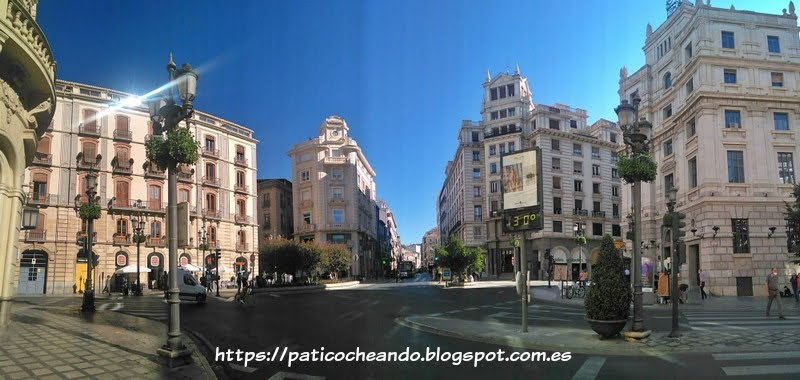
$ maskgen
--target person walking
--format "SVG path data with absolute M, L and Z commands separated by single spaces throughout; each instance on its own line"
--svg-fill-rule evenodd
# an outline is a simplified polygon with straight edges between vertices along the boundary
M 798 274 L 796 278 L 796 282 L 797 290 L 795 293 L 796 302 L 798 302 L 798 298 L 800 295 L 800 274 Z
M 699 276 L 701 295 L 701 299 L 706 299 L 707 295 L 704 289 L 706 284 L 707 278 L 707 274 L 701 268 L 699 271 Z
M 797 283 L 797 279 L 798 275 L 797 274 L 793 274 L 790 278 L 790 282 L 792 289 L 792 295 L 796 298 L 796 302 L 798 301 L 797 290 L 798 290 Z
M 765 286 L 767 291 L 768 302 L 766 312 L 766 316 L 769 317 L 769 314 L 773 300 L 777 300 L 777 303 L 779 319 L 785 319 L 782 312 L 782 306 L 780 297 L 779 282 L 779 278 L 777 274 L 777 270 L 774 266 L 771 269 L 771 274 L 767 278 Z

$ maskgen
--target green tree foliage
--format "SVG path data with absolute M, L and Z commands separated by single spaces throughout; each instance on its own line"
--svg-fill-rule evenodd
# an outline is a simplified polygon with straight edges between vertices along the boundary
M 796 258 L 791 261 L 796 264 L 800 263 L 800 184 L 795 184 L 792 193 L 794 199 L 793 203 L 785 202 L 785 215 L 787 234 L 787 243 L 789 252 L 793 254 Z
M 436 253 L 439 259 L 437 264 L 443 267 L 449 267 L 454 274 L 462 275 L 468 271 L 474 271 L 478 272 L 483 271 L 485 264 L 485 253 L 480 247 L 465 247 L 461 241 L 456 238 L 452 238 L 443 246 L 438 247 Z
M 338 277 L 340 272 L 348 269 L 350 265 L 350 252 L 346 245 L 339 244 L 326 244 L 322 246 L 322 259 L 320 265 L 321 272 L 328 272 L 334 274 Z
M 350 264 L 350 251 L 346 246 L 338 244 L 320 244 L 315 242 L 301 243 L 283 239 L 270 240 L 260 248 L 261 271 L 284 273 L 295 275 L 301 272 L 308 275 L 317 272 L 328 272 L 337 274 L 349 268 Z
M 194 164 L 197 160 L 199 156 L 199 142 L 197 142 L 189 129 L 181 127 L 174 127 L 166 133 L 166 139 L 162 136 L 153 136 L 145 142 L 146 154 L 148 160 L 162 169 L 166 169 L 175 164 Z
M 593 272 L 592 283 L 584 300 L 587 318 L 597 320 L 620 320 L 628 318 L 631 300 L 631 290 L 629 284 L 625 281 L 622 257 L 618 252 L 610 235 L 604 235 L 597 262 L 592 267 Z
M 649 154 L 629 155 L 619 155 L 617 163 L 618 175 L 627 183 L 633 183 L 637 181 L 648 182 L 652 182 L 655 178 L 657 174 L 657 164 Z

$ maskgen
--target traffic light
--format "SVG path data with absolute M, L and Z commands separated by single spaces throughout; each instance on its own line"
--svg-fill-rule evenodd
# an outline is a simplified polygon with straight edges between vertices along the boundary
M 381 264 L 385 266 L 387 265 L 387 262 L 386 258 L 382 258 L 381 260 Z
M 686 216 L 684 213 L 678 212 L 673 212 L 672 215 L 671 221 L 673 225 L 674 233 L 673 239 L 676 240 L 683 238 L 686 234 L 685 228 L 686 224 L 684 220 Z

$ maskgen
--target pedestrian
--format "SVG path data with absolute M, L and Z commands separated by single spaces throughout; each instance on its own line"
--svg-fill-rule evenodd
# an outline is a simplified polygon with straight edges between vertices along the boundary
M 701 295 L 701 299 L 706 299 L 707 295 L 704 289 L 706 284 L 707 278 L 707 274 L 701 268 L 699 271 L 699 276 Z
M 767 292 L 768 302 L 766 312 L 766 316 L 769 317 L 769 314 L 773 300 L 777 300 L 777 303 L 779 319 L 785 319 L 782 312 L 782 306 L 780 298 L 779 282 L 779 278 L 777 274 L 777 270 L 774 266 L 771 269 L 771 274 L 767 277 L 766 281 L 765 286 Z
M 631 278 L 630 274 L 630 270 L 627 268 L 625 268 L 624 273 L 627 284 L 631 282 L 630 278 Z
M 790 284 L 792 288 L 792 297 L 793 295 L 796 299 L 796 303 L 797 301 L 797 274 L 793 274 L 790 278 Z
M 587 278 L 587 272 L 584 270 L 582 270 L 579 275 L 580 287 L 581 288 L 585 288 L 585 286 Z
M 107 276 L 106 282 L 103 291 L 103 293 L 107 293 L 110 295 L 109 285 L 110 283 L 110 276 L 111 275 Z
M 796 302 L 798 302 L 798 297 L 800 294 L 800 274 L 798 274 L 796 280 L 797 291 L 795 293 Z

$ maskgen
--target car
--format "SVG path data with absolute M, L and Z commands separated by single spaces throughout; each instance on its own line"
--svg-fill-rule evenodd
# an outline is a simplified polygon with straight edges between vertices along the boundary
M 199 284 L 191 272 L 179 268 L 177 273 L 178 275 L 179 298 L 182 300 L 195 301 L 199 304 L 204 304 L 206 301 L 206 288 Z

